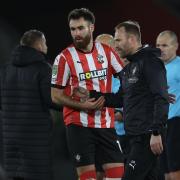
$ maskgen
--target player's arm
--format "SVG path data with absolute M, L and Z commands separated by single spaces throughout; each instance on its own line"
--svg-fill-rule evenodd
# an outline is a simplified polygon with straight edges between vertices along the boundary
M 39 69 L 40 71 L 39 76 L 38 80 L 39 78 L 39 89 L 41 96 L 42 101 L 43 103 L 43 107 L 55 110 L 62 111 L 62 106 L 56 104 L 52 102 L 51 95 L 51 83 L 50 85 L 51 79 L 51 70 L 52 72 L 50 65 L 48 63 L 45 63 L 41 64 L 41 65 Z
M 123 95 L 122 88 L 120 87 L 117 93 L 106 93 L 98 92 L 94 90 L 89 91 L 85 89 L 82 87 L 76 87 L 73 92 L 74 96 L 80 97 L 82 99 L 86 99 L 91 98 L 89 99 L 95 98 L 96 100 L 101 97 L 103 96 L 105 100 L 104 105 L 104 107 L 111 107 L 115 108 L 118 107 L 122 107 L 123 105 Z
M 51 91 L 51 95 L 53 102 L 61 105 L 66 106 L 79 110 L 88 110 L 101 109 L 103 106 L 104 102 L 104 98 L 103 97 L 99 97 L 96 101 L 94 98 L 87 100 L 83 102 L 78 101 L 73 99 L 71 96 L 67 96 L 64 92 L 64 89 L 54 88 L 52 86 Z
M 153 96 L 154 102 L 154 111 L 153 116 L 154 114 L 153 121 L 152 130 L 161 130 L 165 125 L 167 119 L 168 111 L 168 95 L 167 88 L 166 71 L 164 65 L 160 60 L 155 58 L 154 59 L 150 59 L 150 57 L 146 62 L 145 60 L 144 69 L 144 76 L 148 84 L 150 90 Z
M 104 100 L 103 96 L 96 101 L 93 99 L 92 99 L 82 102 L 76 100 L 71 97 L 73 96 L 68 96 L 65 92 L 65 88 L 68 84 L 70 78 L 70 74 L 71 74 L 70 68 L 64 55 L 61 52 L 61 54 L 57 56 L 54 62 L 52 74 L 51 85 L 51 97 L 53 102 L 63 106 L 67 106 L 78 110 L 87 110 L 98 109 L 103 106 Z
M 122 88 L 120 87 L 117 93 L 103 93 L 95 91 L 90 91 L 89 93 L 89 97 L 92 98 L 96 98 L 96 99 L 102 96 L 104 96 L 105 100 L 104 106 L 107 107 L 111 107 L 115 108 L 122 107 L 123 105 L 123 95 Z
M 151 129 L 152 133 L 150 141 L 150 145 L 152 152 L 156 155 L 157 155 L 161 154 L 163 150 L 162 135 L 163 129 L 165 126 L 167 118 L 168 112 L 168 101 L 167 84 L 165 68 L 163 63 L 158 59 L 147 59 L 149 60 L 145 62 L 144 69 L 144 75 L 146 79 L 153 97 L 154 101 L 154 110 L 153 114 L 154 116 L 152 120 L 153 122 Z

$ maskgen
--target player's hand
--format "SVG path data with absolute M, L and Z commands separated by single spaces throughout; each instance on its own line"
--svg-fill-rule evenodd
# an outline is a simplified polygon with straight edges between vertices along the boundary
M 174 104 L 176 100 L 176 96 L 173 94 L 168 94 L 168 102 L 172 104 Z
M 85 100 L 89 98 L 89 91 L 86 89 L 82 87 L 77 86 L 79 87 L 75 87 L 73 88 L 73 92 L 72 96 L 74 97 L 78 97 L 82 99 L 86 99 Z
M 86 100 L 87 101 L 82 102 L 83 109 L 86 110 L 101 110 L 102 109 L 104 105 L 105 99 L 103 96 L 99 97 L 96 101 L 95 98 L 91 98 Z
M 154 154 L 156 155 L 160 155 L 163 151 L 163 147 L 161 135 L 156 136 L 152 135 L 151 134 L 150 145 L 151 149 Z
M 123 117 L 121 112 L 116 112 L 115 115 L 115 120 L 121 122 L 123 121 Z

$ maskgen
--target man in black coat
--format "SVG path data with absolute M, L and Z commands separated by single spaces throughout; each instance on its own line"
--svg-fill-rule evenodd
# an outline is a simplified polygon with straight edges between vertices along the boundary
M 51 99 L 50 90 L 51 68 L 46 59 L 45 55 L 47 52 L 47 48 L 45 36 L 42 32 L 35 30 L 30 30 L 25 32 L 21 39 L 20 44 L 13 52 L 10 63 L 6 64 L 1 71 L 0 82 L 0 87 L 2 119 L 3 134 L 4 162 L 4 168 L 8 176 L 9 177 L 14 179 L 33 180 L 52 180 L 51 159 L 51 145 L 52 121 L 49 108 L 60 109 L 59 107 L 52 103 Z
M 158 156 L 163 152 L 163 135 L 166 128 L 166 124 L 169 104 L 168 103 L 166 72 L 164 65 L 158 57 L 160 56 L 160 49 L 152 48 L 147 45 L 143 46 L 141 44 L 140 26 L 135 22 L 127 21 L 117 25 L 115 29 L 115 43 L 118 44 L 118 51 L 122 58 L 128 58 L 129 63 L 120 73 L 121 86 L 117 94 L 107 93 L 103 93 L 92 91 L 90 93 L 90 97 L 94 97 L 105 96 L 105 106 L 110 107 L 118 107 L 123 106 L 123 113 L 126 133 L 129 137 L 130 141 L 130 150 L 125 169 L 124 180 L 157 180 L 158 172 L 157 173 Z M 80 89 L 82 97 L 88 95 L 87 91 Z

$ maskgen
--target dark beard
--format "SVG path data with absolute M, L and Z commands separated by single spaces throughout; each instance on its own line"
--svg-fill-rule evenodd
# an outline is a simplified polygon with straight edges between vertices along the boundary
M 121 51 L 120 56 L 122 58 L 126 58 L 127 54 L 125 53 L 127 52 Z
M 91 40 L 91 35 L 90 34 L 86 36 L 83 40 L 84 41 L 78 42 L 75 40 L 73 40 L 74 44 L 77 49 L 82 49 L 80 50 L 86 49 L 86 48 L 90 42 Z

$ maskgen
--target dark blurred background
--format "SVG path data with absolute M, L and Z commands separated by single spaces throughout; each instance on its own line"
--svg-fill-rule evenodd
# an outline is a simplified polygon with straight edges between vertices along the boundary
M 49 58 L 53 61 L 56 55 L 71 42 L 67 21 L 67 16 L 70 10 L 75 8 L 86 7 L 93 11 L 96 17 L 96 27 L 94 35 L 95 36 L 101 33 L 107 33 L 114 34 L 114 26 L 118 23 L 125 20 L 135 20 L 139 22 L 141 26 L 142 36 L 143 43 L 149 43 L 154 44 L 156 37 L 160 31 L 168 29 L 175 31 L 180 37 L 180 4 L 179 0 L 140 0 L 136 1 L 128 0 L 88 0 L 72 0 L 72 2 L 63 0 L 23 0 L 25 1 L 17 0 L 10 1 L 8 0 L 3 0 L 4 2 L 1 1 L 0 12 L 0 56 L 1 60 L 8 58 L 11 50 L 18 42 L 21 35 L 27 30 L 35 28 L 44 32 L 46 36 L 49 49 Z
M 52 63 L 57 54 L 71 42 L 71 39 L 67 22 L 67 16 L 70 11 L 75 8 L 86 7 L 93 11 L 96 17 L 96 26 L 94 37 L 102 33 L 109 33 L 113 35 L 115 25 L 120 22 L 127 20 L 135 20 L 139 22 L 141 27 L 143 43 L 148 43 L 154 45 L 157 36 L 161 31 L 169 29 L 175 32 L 180 37 L 180 0 L 140 0 L 136 1 L 130 0 L 87 0 L 73 0 L 69 1 L 61 0 L 43 0 L 23 0 L 25 1 L 18 0 L 4 1 L 2 0 L 0 7 L 0 64 L 8 60 L 12 50 L 19 42 L 20 38 L 24 32 L 30 29 L 37 29 L 43 31 L 46 35 L 48 47 L 48 54 L 50 62 Z M 54 161 L 54 169 L 55 179 L 62 180 L 76 180 L 75 173 L 67 148 L 67 145 L 65 135 L 65 129 L 62 118 L 62 114 L 56 114 L 53 143 Z

